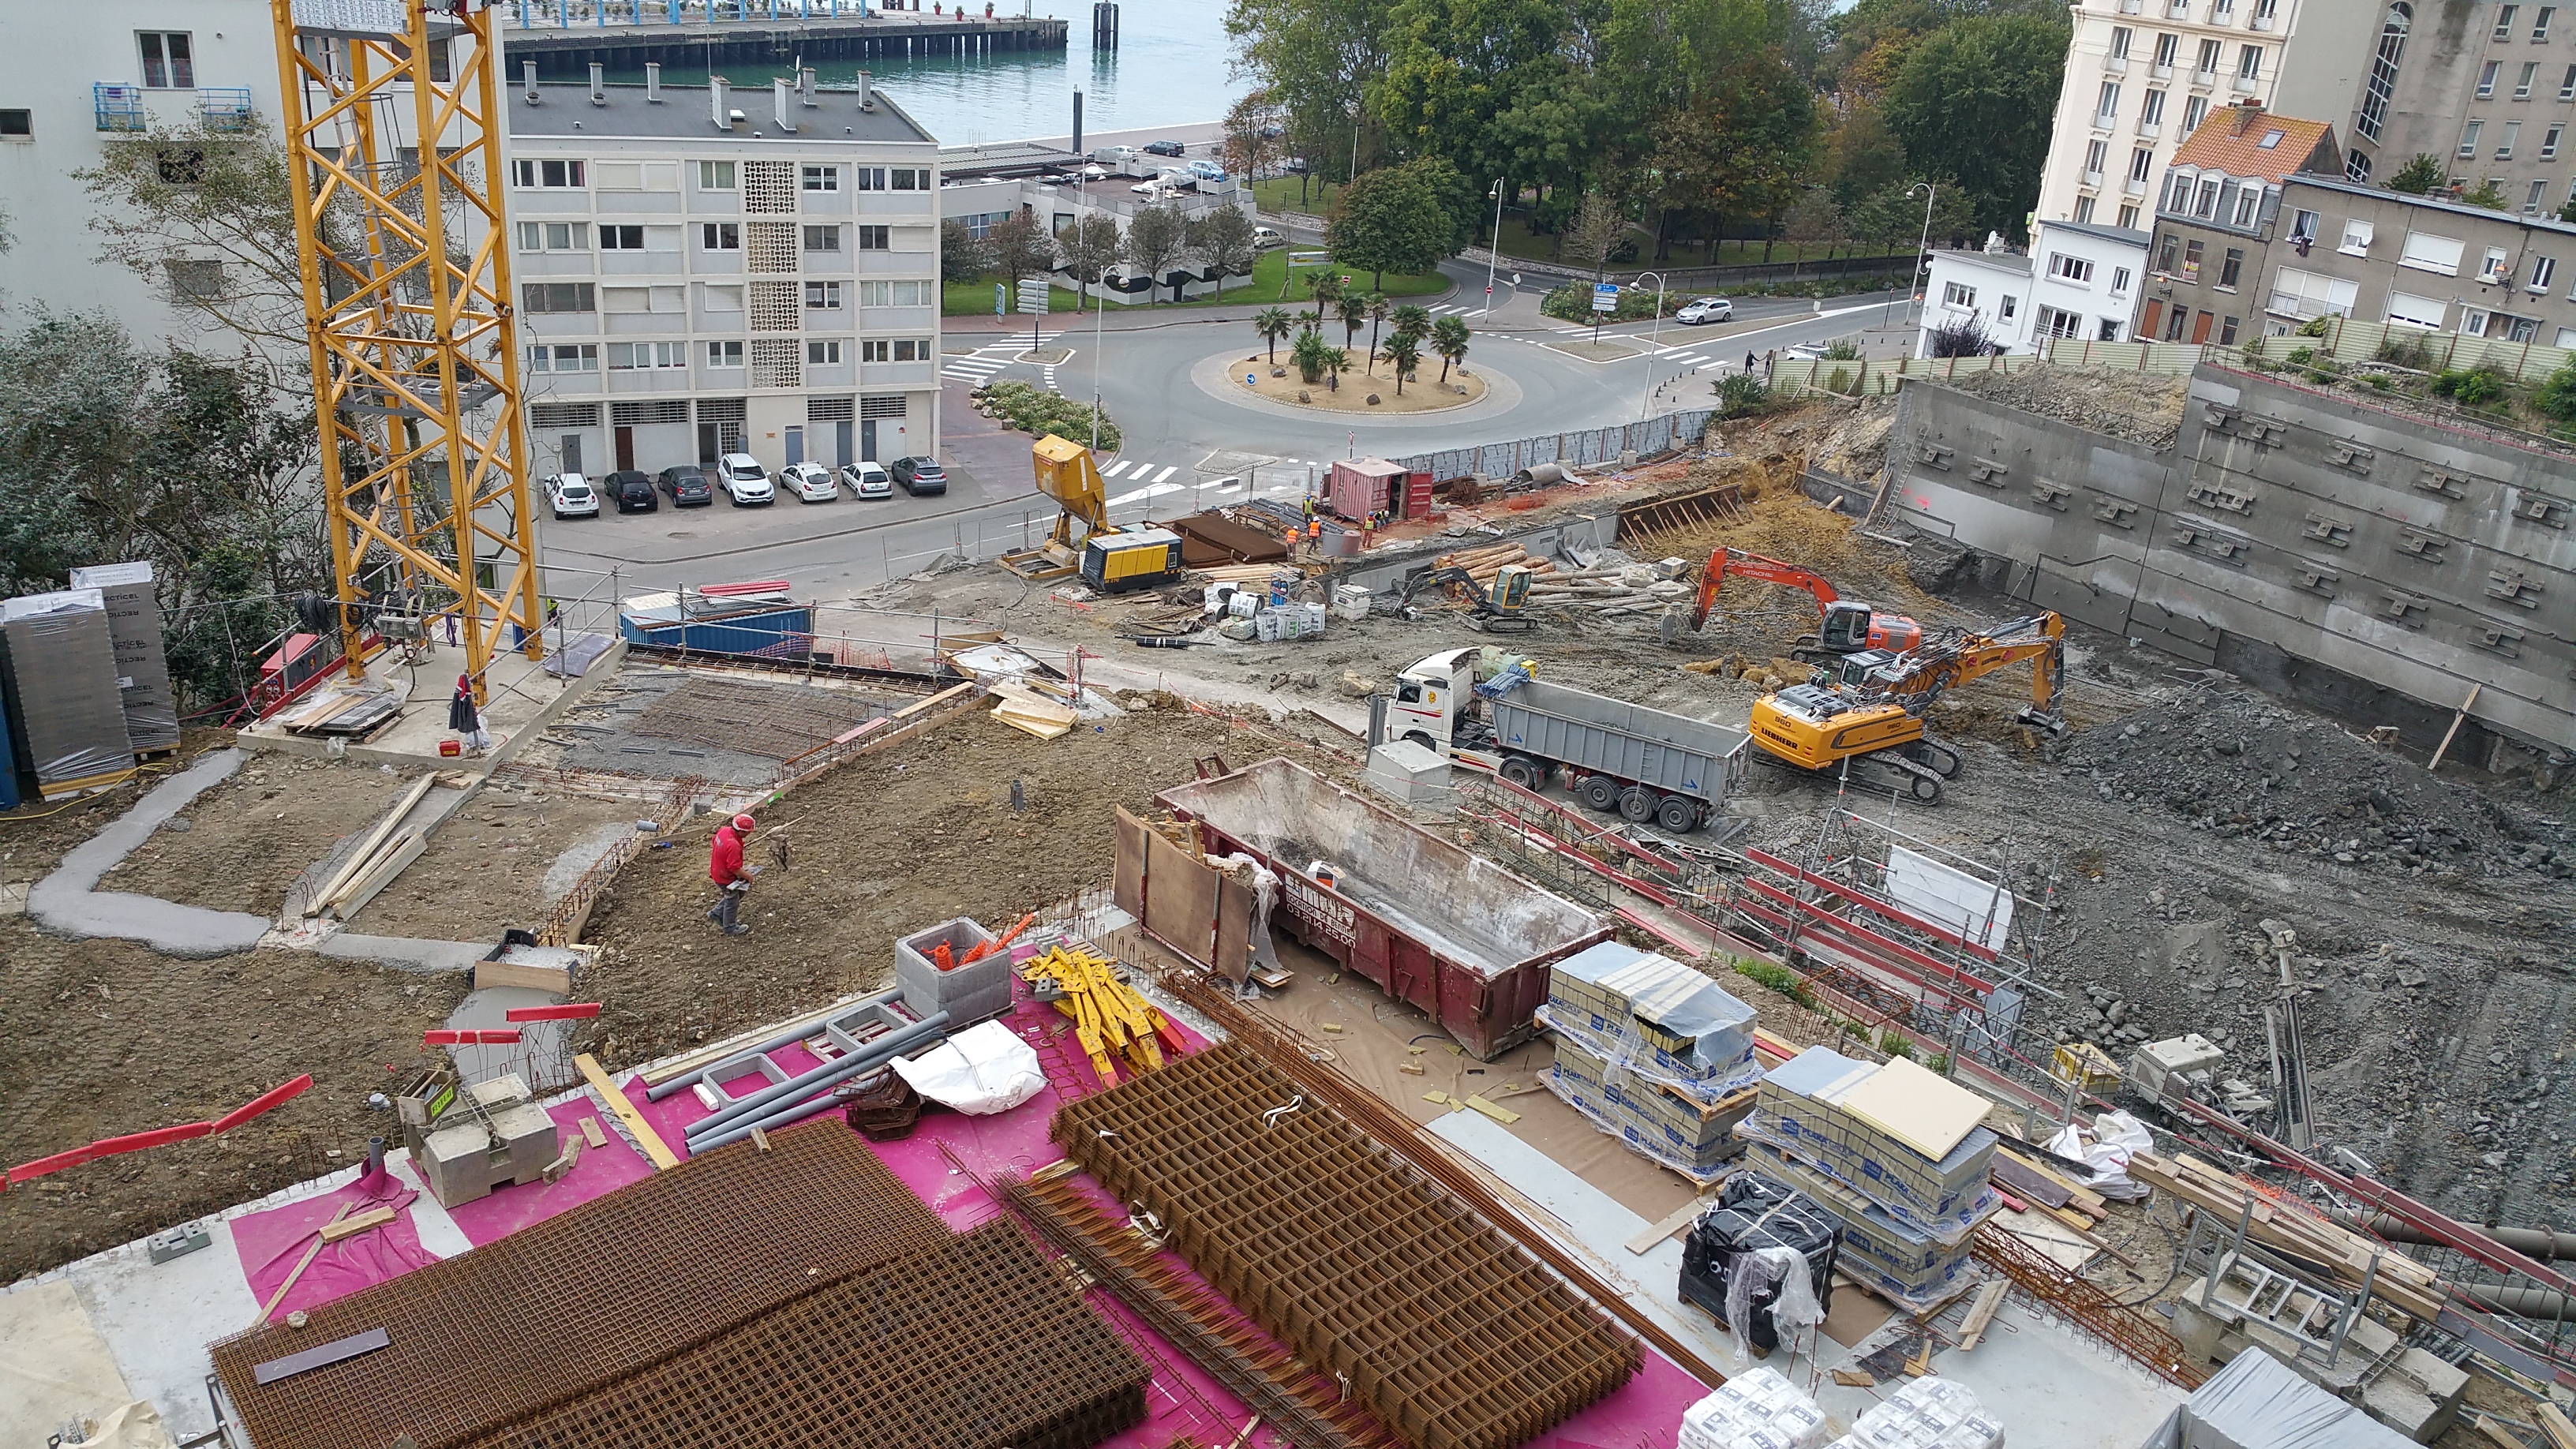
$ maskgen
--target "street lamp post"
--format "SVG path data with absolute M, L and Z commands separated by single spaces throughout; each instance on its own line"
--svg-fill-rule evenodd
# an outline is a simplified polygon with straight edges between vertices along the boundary
M 1909 198 L 1916 189 L 1924 190 L 1926 198 L 1925 217 L 1914 266 L 1909 283 L 1909 324 L 1916 322 L 1918 317 L 1914 304 L 1919 297 L 1918 286 L 1922 281 L 1925 269 L 1925 255 L 1928 249 L 1928 233 L 1937 187 L 1937 183 L 1918 183 L 1906 191 Z
M 1500 228 L 1503 195 L 1502 182 L 1499 178 L 1492 183 L 1490 194 L 1495 203 L 1495 218 L 1489 253 L 1488 280 L 1485 290 L 1485 315 L 1490 318 L 1495 277 L 1495 267 L 1499 252 Z
M 1655 360 L 1660 350 L 1659 335 L 1666 285 L 1664 276 L 1658 272 L 1641 272 L 1630 285 L 1641 285 L 1645 276 L 1652 275 L 1657 278 L 1657 308 L 1650 341 L 1645 388 L 1641 394 L 1640 421 L 1644 420 L 1649 410 L 1655 369 Z

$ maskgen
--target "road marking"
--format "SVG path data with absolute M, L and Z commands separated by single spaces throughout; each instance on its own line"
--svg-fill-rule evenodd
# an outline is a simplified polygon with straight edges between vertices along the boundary
M 1165 466 L 1158 475 L 1152 481 L 1158 484 L 1169 478 L 1177 469 L 1177 465 Z
M 1112 464 L 1102 470 L 1103 478 L 1117 478 L 1131 466 L 1129 462 L 1123 460 Z
M 1108 498 L 1106 504 L 1115 507 L 1187 490 L 1181 484 L 1166 484 L 1143 488 Z

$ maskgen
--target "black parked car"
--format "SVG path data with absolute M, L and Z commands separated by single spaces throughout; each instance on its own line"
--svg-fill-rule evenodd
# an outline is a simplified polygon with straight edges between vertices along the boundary
M 934 458 L 923 456 L 897 458 L 890 466 L 889 470 L 895 482 L 909 494 L 916 496 L 945 494 L 947 480 L 943 469 Z
M 657 480 L 659 488 L 671 497 L 675 507 L 696 506 L 712 506 L 713 491 L 703 473 L 695 465 L 679 465 L 664 469 Z
M 1163 156 L 1178 157 L 1185 154 L 1185 145 L 1177 140 L 1161 139 L 1150 143 L 1142 148 L 1146 153 Z
M 604 482 L 603 489 L 619 513 L 634 511 L 658 511 L 658 498 L 651 478 L 641 470 L 614 471 Z

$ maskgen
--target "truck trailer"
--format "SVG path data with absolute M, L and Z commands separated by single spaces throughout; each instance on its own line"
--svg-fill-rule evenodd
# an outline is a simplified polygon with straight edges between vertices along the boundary
M 1559 778 L 1586 804 L 1679 834 L 1698 830 L 1721 813 L 1727 796 L 1745 779 L 1750 736 L 1742 730 L 1657 710 L 1529 676 L 1525 667 L 1503 666 L 1490 681 L 1478 683 L 1480 647 L 1464 647 L 1429 656 L 1401 674 L 1394 694 L 1373 700 L 1371 744 L 1413 741 L 1467 767 L 1488 771 L 1526 789 L 1542 790 Z
M 1471 1055 L 1488 1062 L 1536 1033 L 1533 1012 L 1548 999 L 1551 963 L 1610 937 L 1609 922 L 1289 761 L 1277 758 L 1162 792 L 1156 799 L 1198 830 L 1208 854 L 1248 854 L 1278 874 L 1283 893 L 1269 923 L 1433 1017 Z

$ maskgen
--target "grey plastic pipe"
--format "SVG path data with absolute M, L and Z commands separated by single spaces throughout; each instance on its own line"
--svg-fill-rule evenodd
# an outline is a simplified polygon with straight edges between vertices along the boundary
M 659 1101 L 672 1094 L 690 1088 L 723 1061 L 757 1053 L 762 1054 L 808 1039 L 820 1033 L 825 1018 L 782 1033 L 757 1045 L 743 1048 L 718 1062 L 649 1087 L 647 1091 L 648 1100 Z M 854 1002 L 837 1016 L 845 1016 L 856 1011 L 891 1004 L 902 994 L 898 988 Z
M 688 1125 L 684 1133 L 693 1150 L 714 1133 L 737 1123 L 760 1120 L 780 1105 L 803 1098 L 846 1079 L 878 1067 L 917 1044 L 943 1035 L 950 1014 L 941 1010 L 902 1030 L 868 1043 L 866 1049 L 744 1097 L 708 1117 Z
M 836 1103 L 831 1095 L 822 1095 L 806 1101 L 793 1104 L 755 1122 L 737 1122 L 722 1129 L 710 1137 L 690 1144 L 692 1154 L 705 1152 L 748 1137 L 755 1128 L 764 1131 L 775 1131 L 805 1118 L 831 1109 Z

